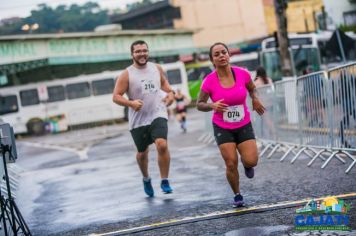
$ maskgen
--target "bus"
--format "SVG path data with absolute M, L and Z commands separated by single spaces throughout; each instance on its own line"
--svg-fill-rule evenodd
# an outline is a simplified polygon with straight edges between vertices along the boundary
M 192 99 L 196 100 L 198 96 L 200 90 L 201 84 L 206 75 L 212 72 L 214 68 L 210 61 L 204 61 L 202 62 L 186 64 L 186 68 L 188 77 L 188 81 L 189 93 Z M 258 53 L 256 52 L 252 52 L 250 53 L 240 54 L 231 56 L 230 63 L 237 66 L 247 68 L 251 73 L 254 78 L 255 74 L 255 70 L 259 64 Z
M 292 71 L 294 76 L 299 76 L 308 71 L 320 71 L 321 61 L 317 41 L 317 37 L 313 34 L 289 34 L 289 49 L 291 57 Z M 266 70 L 268 76 L 274 81 L 282 79 L 282 74 L 279 51 L 276 47 L 276 43 L 274 37 L 270 37 L 262 41 L 261 46 L 261 63 Z
M 335 62 L 342 63 L 338 57 L 335 57 L 335 54 L 328 54 L 325 46 L 332 36 L 333 32 L 319 32 L 321 33 L 297 34 L 289 33 L 289 49 L 291 57 L 292 68 L 293 76 L 300 76 L 307 73 L 314 72 L 331 67 L 336 66 Z M 261 55 L 260 53 L 261 62 L 270 78 L 274 81 L 282 79 L 282 75 L 279 51 L 276 47 L 275 37 L 271 37 L 262 41 L 261 46 Z M 354 40 L 356 39 L 355 34 L 349 33 L 345 33 Z
M 122 71 L 107 71 L 95 74 L 82 75 L 70 78 L 54 80 L 23 85 L 0 88 L 0 118 L 3 122 L 8 123 L 13 126 L 15 134 L 29 133 L 37 135 L 47 133 L 53 133 L 65 131 L 71 126 L 115 120 L 127 118 L 127 111 L 121 106 L 116 105 L 112 101 L 112 94 L 116 79 Z M 175 63 L 161 64 L 173 89 L 179 89 L 188 95 L 188 83 L 184 63 L 180 62 L 173 62 Z

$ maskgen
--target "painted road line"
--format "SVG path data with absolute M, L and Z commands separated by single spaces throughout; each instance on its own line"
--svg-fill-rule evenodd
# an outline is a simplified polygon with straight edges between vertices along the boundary
M 274 204 L 265 204 L 257 206 L 227 211 L 221 212 L 216 212 L 192 217 L 188 217 L 180 219 L 174 219 L 162 222 L 155 223 L 147 225 L 120 230 L 110 232 L 102 233 L 90 234 L 90 236 L 101 236 L 122 235 L 131 233 L 135 233 L 157 229 L 167 227 L 174 226 L 191 223 L 207 220 L 223 218 L 234 216 L 243 215 L 253 213 L 257 213 L 276 210 L 290 208 L 300 206 L 307 203 L 309 201 L 313 199 L 311 198 L 301 200 L 281 202 Z M 327 197 L 333 197 L 346 200 L 347 199 L 352 199 L 356 198 L 356 192 L 351 193 L 332 196 L 328 196 L 316 198 L 313 198 L 315 200 L 322 200 Z
M 68 147 L 50 144 L 44 143 L 31 142 L 21 141 L 20 143 L 28 146 L 42 148 L 56 150 L 70 152 L 74 153 L 79 156 L 80 160 L 84 160 L 88 159 L 87 153 L 90 148 L 90 146 L 88 146 L 83 149 L 70 148 Z

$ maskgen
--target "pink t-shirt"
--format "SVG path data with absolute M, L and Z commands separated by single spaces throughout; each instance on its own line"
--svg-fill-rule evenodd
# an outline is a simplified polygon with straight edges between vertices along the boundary
M 232 66 L 232 69 L 234 72 L 236 80 L 234 85 L 229 88 L 225 88 L 221 86 L 216 70 L 205 77 L 201 87 L 201 90 L 209 95 L 212 101 L 215 102 L 219 100 L 224 99 L 223 103 L 229 105 L 229 112 L 216 112 L 214 111 L 212 120 L 214 124 L 222 128 L 227 129 L 235 129 L 244 126 L 250 122 L 250 113 L 247 107 L 246 103 L 246 99 L 248 92 L 246 86 L 251 80 L 250 73 L 246 70 L 240 67 Z

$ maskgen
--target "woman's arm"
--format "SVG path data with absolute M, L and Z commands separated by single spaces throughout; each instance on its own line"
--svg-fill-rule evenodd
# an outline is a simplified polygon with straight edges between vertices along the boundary
M 207 102 L 209 98 L 209 94 L 208 94 L 201 90 L 196 104 L 199 111 L 202 111 L 207 112 L 213 110 L 217 112 L 223 112 L 227 111 L 226 107 L 229 105 L 223 103 L 224 98 L 214 103 L 207 103 Z
M 198 99 L 196 105 L 198 110 L 201 111 L 207 112 L 212 110 L 211 103 L 207 103 L 207 102 L 209 98 L 209 94 L 206 93 L 202 91 L 200 91 Z
M 257 96 L 257 93 L 255 84 L 251 81 L 246 85 L 247 89 L 249 92 L 250 98 L 251 96 L 253 109 L 254 110 L 260 115 L 263 115 L 264 111 L 265 113 L 265 108 L 260 101 Z

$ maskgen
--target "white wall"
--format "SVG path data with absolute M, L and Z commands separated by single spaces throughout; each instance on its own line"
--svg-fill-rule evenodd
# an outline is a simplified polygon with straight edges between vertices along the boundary
M 347 12 L 351 11 L 356 10 L 356 4 L 352 4 L 347 0 L 324 0 L 325 11 L 326 11 L 331 18 L 332 18 L 335 25 L 338 26 L 342 24 L 344 24 L 343 12 Z

